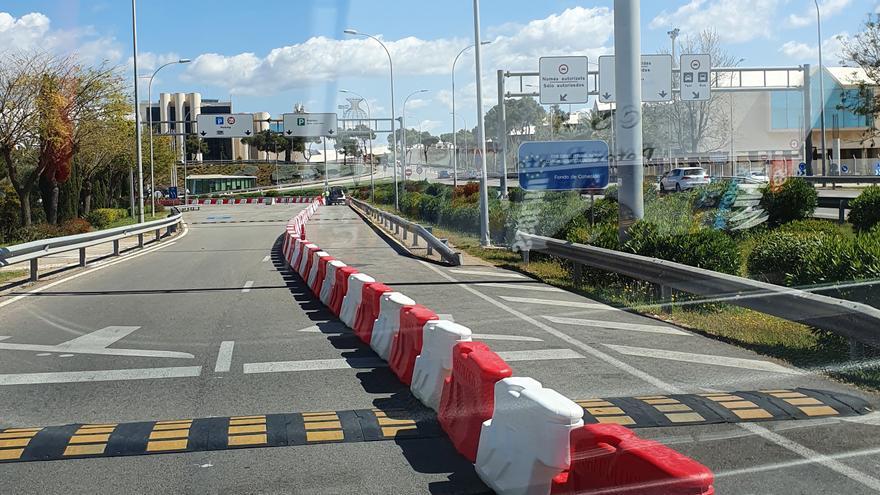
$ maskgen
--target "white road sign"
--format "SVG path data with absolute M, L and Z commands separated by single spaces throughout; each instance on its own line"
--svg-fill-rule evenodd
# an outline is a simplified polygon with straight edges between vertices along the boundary
M 684 54 L 680 56 L 681 79 L 681 90 L 680 97 L 682 101 L 708 101 L 711 97 L 711 58 L 709 54 Z
M 641 55 L 641 66 L 642 102 L 651 102 L 671 101 L 673 97 L 672 90 L 672 57 L 668 55 Z M 599 80 L 598 89 L 600 102 L 607 103 L 616 101 L 615 88 L 616 81 L 614 56 L 601 56 L 599 60 Z
M 254 119 L 252 114 L 245 114 L 201 114 L 197 116 L 198 134 L 203 138 L 242 138 L 250 136 L 254 134 Z
M 586 103 L 588 99 L 588 58 L 583 56 L 568 56 L 558 57 L 540 57 L 539 62 L 539 77 L 540 81 L 539 96 L 540 103 L 547 105 L 570 103 Z
M 333 113 L 288 113 L 283 115 L 283 132 L 285 137 L 335 137 L 338 129 L 337 114 Z

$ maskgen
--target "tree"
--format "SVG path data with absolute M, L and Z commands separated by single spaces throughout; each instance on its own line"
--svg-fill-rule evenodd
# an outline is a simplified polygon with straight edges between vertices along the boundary
M 343 166 L 347 166 L 347 158 L 350 156 L 360 156 L 361 151 L 359 147 L 357 139 L 349 135 L 345 135 L 343 130 L 342 132 L 338 133 L 334 145 L 337 152 L 343 154 Z
M 57 224 L 59 186 L 69 179 L 71 172 L 71 163 L 74 151 L 72 114 L 76 88 L 74 79 L 48 73 L 42 75 L 37 100 L 39 119 L 38 129 L 39 149 L 38 167 L 43 169 L 38 179 L 43 201 L 42 203 L 48 224 Z
M 672 134 L 673 145 L 683 152 L 692 153 L 722 149 L 730 143 L 729 116 L 725 110 L 729 96 L 725 97 L 715 91 L 710 100 L 695 102 L 677 102 L 671 105 L 665 104 L 646 105 L 643 115 L 643 122 L 650 112 L 658 113 L 655 120 L 672 128 L 664 131 Z M 679 43 L 679 53 L 701 53 L 710 54 L 713 67 L 731 67 L 736 65 L 736 59 L 723 49 L 720 36 L 713 30 L 704 30 L 696 35 L 684 36 Z M 719 73 L 711 73 L 712 85 L 717 84 Z
M 546 117 L 546 110 L 533 98 L 521 98 L 517 99 L 506 99 L 504 102 L 505 106 L 506 128 L 506 135 L 511 135 L 526 136 L 543 123 Z M 497 114 L 499 105 L 495 104 L 484 116 L 485 126 L 487 136 L 494 138 L 498 135 L 498 118 Z
M 75 157 L 76 169 L 81 179 L 81 215 L 86 216 L 91 210 L 92 196 L 98 175 L 106 172 L 120 155 L 133 155 L 134 141 L 134 127 L 132 122 L 125 120 L 125 116 L 130 112 L 130 103 L 123 94 L 117 93 L 109 99 L 102 116 L 85 120 L 79 123 L 80 136 Z M 163 148 L 158 146 L 157 152 Z M 167 152 L 172 153 L 169 147 Z
M 428 132 L 423 132 L 419 143 L 423 146 L 423 152 L 426 165 L 428 161 L 428 151 L 431 147 L 436 145 L 440 141 L 439 137 L 432 135 Z
M 868 79 L 872 81 L 880 81 L 880 15 L 876 14 L 869 16 L 863 27 L 863 31 L 849 39 L 839 38 L 843 46 L 843 54 L 846 61 L 853 63 L 865 71 Z M 855 98 L 848 98 L 841 102 L 841 106 L 850 109 L 854 113 L 873 119 L 880 111 L 880 92 L 875 91 L 875 85 L 870 85 L 865 81 L 859 81 L 857 94 Z M 869 124 L 863 137 L 863 142 L 880 136 L 880 128 Z
M 210 148 L 207 142 L 199 136 L 195 134 L 190 134 L 186 136 L 185 143 L 186 151 L 188 160 L 195 160 L 198 155 L 208 153 Z M 155 153 L 155 145 L 154 147 L 154 155 Z

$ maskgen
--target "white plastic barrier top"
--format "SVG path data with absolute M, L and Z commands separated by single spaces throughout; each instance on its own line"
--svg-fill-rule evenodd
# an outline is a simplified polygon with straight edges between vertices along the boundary
M 426 406 L 436 411 L 439 407 L 444 381 L 451 374 L 453 348 L 457 342 L 470 342 L 472 333 L 470 329 L 450 321 L 444 320 L 432 320 L 427 323 L 423 329 L 423 344 L 421 354 L 416 358 L 411 388 L 412 393 Z
M 336 272 L 337 268 L 341 268 L 347 266 L 339 260 L 335 260 L 328 263 L 324 279 L 319 296 L 322 303 L 329 306 L 329 305 L 336 279 Z
M 306 278 L 308 286 L 311 288 L 315 281 L 319 267 L 320 259 L 330 256 L 328 252 L 322 251 L 317 251 L 313 254 L 313 258 L 309 273 L 307 278 Z
M 303 254 L 300 264 L 297 268 L 297 273 L 304 279 L 308 274 L 304 272 L 308 263 L 309 255 L 310 250 L 319 247 L 316 245 L 311 243 L 307 243 L 302 246 Z
M 380 301 L 380 309 L 379 314 L 373 325 L 370 346 L 383 360 L 388 361 L 390 354 L 393 340 L 400 328 L 400 319 L 401 311 L 404 306 L 411 306 L 415 305 L 415 301 L 399 292 L 390 292 L 382 295 Z
M 500 495 L 546 495 L 550 493 L 552 479 L 570 466 L 570 434 L 572 430 L 583 426 L 583 408 L 554 390 L 545 388 L 533 378 L 511 377 L 496 382 L 494 390 L 494 412 L 492 418 L 482 425 L 475 468 L 480 478 Z
M 342 304 L 340 312 L 340 319 L 344 324 L 350 328 L 354 328 L 355 321 L 358 309 L 361 305 L 363 286 L 366 284 L 375 282 L 375 279 L 363 273 L 358 273 L 349 275 L 347 291 Z

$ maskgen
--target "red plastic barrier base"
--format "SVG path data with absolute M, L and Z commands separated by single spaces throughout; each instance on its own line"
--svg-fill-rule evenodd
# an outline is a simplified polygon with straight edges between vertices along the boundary
M 453 363 L 452 374 L 444 383 L 438 416 L 441 426 L 450 438 L 457 451 L 471 462 L 475 462 L 482 423 L 491 418 L 494 410 L 494 385 L 497 381 L 512 376 L 512 371 L 507 363 L 482 342 L 460 342 L 453 348 Z
M 315 279 L 310 287 L 314 295 L 319 296 L 321 291 L 326 274 L 327 268 L 327 264 L 332 261 L 335 261 L 335 258 L 328 256 L 319 259 L 318 267 Z
M 416 357 L 421 353 L 423 342 L 423 328 L 428 321 L 439 319 L 436 313 L 420 304 L 402 309 L 400 319 L 400 330 L 394 337 L 389 358 L 389 364 L 391 369 L 403 383 L 411 386 Z
M 551 495 L 572 495 L 580 493 L 606 492 L 624 495 L 714 495 L 714 475 L 709 469 L 692 459 L 660 443 L 639 438 L 630 430 L 620 425 L 608 424 L 590 424 L 571 431 L 571 468 L 555 477 L 551 490 Z
M 378 316 L 380 308 L 380 301 L 382 294 L 393 291 L 390 287 L 378 282 L 363 285 L 362 299 L 356 315 L 355 324 L 353 329 L 355 334 L 365 343 L 369 344 L 371 339 L 373 326 L 374 322 Z
M 351 275 L 359 273 L 357 269 L 349 266 L 337 268 L 335 281 L 332 294 L 328 305 L 331 312 L 338 317 L 340 314 L 343 301 L 348 289 L 348 280 Z

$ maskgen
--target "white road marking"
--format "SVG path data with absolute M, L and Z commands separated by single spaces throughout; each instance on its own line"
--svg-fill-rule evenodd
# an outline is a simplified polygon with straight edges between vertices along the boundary
M 518 278 L 522 279 L 527 277 L 520 274 L 509 272 L 484 271 L 478 270 L 471 270 L 453 269 L 448 270 L 454 273 L 472 275 L 480 275 L 493 277 L 506 278 Z
M 231 368 L 234 346 L 234 341 L 223 341 L 220 345 L 214 371 L 217 372 L 228 372 Z
M 506 361 L 510 362 L 527 361 L 560 360 L 579 359 L 584 358 L 584 356 L 570 349 L 541 349 L 537 350 L 511 351 L 496 352 L 500 357 Z
M 599 303 L 572 301 L 550 300 L 543 299 L 527 298 L 507 296 L 498 296 L 503 300 L 516 303 L 531 304 L 577 308 L 604 310 L 616 310 L 618 309 L 604 304 Z
M 543 318 L 555 323 L 580 326 L 596 327 L 606 329 L 611 329 L 664 334 L 686 336 L 692 336 L 692 334 L 670 327 L 658 325 L 651 325 L 595 320 L 577 319 L 544 315 Z
M 0 342 L 0 350 L 27 351 L 43 353 L 58 353 L 83 354 L 140 357 L 173 358 L 178 359 L 193 359 L 194 355 L 184 352 L 137 349 L 111 348 L 107 347 L 142 327 L 136 326 L 109 326 L 99 330 L 83 335 L 57 345 L 20 344 Z M 9 336 L 0 336 L 0 341 L 8 340 Z M 70 357 L 64 355 L 60 357 Z
M 317 325 L 310 326 L 297 331 L 304 333 L 325 333 L 323 334 L 337 333 L 342 334 L 340 333 L 350 332 L 350 329 L 340 322 L 328 322 L 321 324 L 329 328 L 322 329 Z
M 270 260 L 270 255 L 266 255 L 262 260 L 263 263 L 271 261 Z
M 804 371 L 786 367 L 767 361 L 722 356 L 691 353 L 667 350 L 608 344 L 602 344 L 617 352 L 626 355 L 701 364 L 748 369 L 754 370 L 795 375 L 803 375 Z
M 135 380 L 192 377 L 198 377 L 201 373 L 201 366 L 177 367 L 87 371 L 8 374 L 0 374 L 0 386 L 90 382 Z
M 472 334 L 472 338 L 475 340 L 486 340 L 509 341 L 536 342 L 543 342 L 543 340 L 538 338 L 533 337 L 512 335 L 488 334 Z
M 366 357 L 362 358 L 334 359 L 307 360 L 301 361 L 290 361 L 255 363 L 249 363 L 245 364 L 243 369 L 245 374 L 308 371 L 371 368 L 379 368 L 389 366 L 386 362 L 377 357 Z
M 546 292 L 565 292 L 564 290 L 554 287 L 534 285 L 498 283 L 477 283 L 476 286 L 487 287 L 493 287 L 511 289 L 527 290 L 531 291 Z
M 92 265 L 92 268 L 72 275 L 68 277 L 32 289 L 25 293 L 4 301 L 0 301 L 0 308 L 1 308 L 22 299 L 39 293 L 63 283 L 111 266 L 128 261 L 135 258 L 149 254 L 157 250 L 171 246 L 184 237 L 189 233 L 189 228 L 184 223 L 184 231 L 173 241 L 150 247 L 134 253 L 121 255 L 119 259 L 113 259 L 96 262 Z
M 254 281 L 248 280 L 250 281 L 246 281 L 241 291 L 243 293 L 249 293 L 254 284 Z
M 681 388 L 626 363 L 573 337 L 504 304 L 489 296 L 469 287 L 427 262 L 418 261 L 424 266 L 451 282 L 458 283 L 461 288 L 470 293 L 536 327 L 584 351 L 594 357 L 669 394 L 681 394 L 686 392 Z M 735 423 L 736 426 L 786 449 L 802 457 L 808 462 L 814 462 L 876 491 L 880 491 L 880 480 L 848 466 L 771 431 L 764 427 L 754 423 Z

